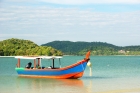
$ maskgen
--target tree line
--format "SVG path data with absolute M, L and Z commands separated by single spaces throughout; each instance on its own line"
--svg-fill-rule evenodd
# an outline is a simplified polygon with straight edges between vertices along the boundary
M 25 40 L 21 39 L 12 38 L 10 39 L 5 40 L 1 41 L 0 42 L 0 56 L 12 56 L 23 55 L 30 56 L 34 55 L 35 56 L 42 55 L 53 56 L 51 55 L 58 56 L 63 55 L 62 52 L 50 46 L 49 47 L 47 46 L 39 46 L 33 42 L 29 40 Z
M 11 38 L 6 40 L 0 41 L 0 56 L 11 56 L 24 55 L 29 56 L 33 55 L 35 56 L 42 55 L 46 55 L 50 56 L 55 55 L 53 56 L 68 55 L 85 55 L 86 52 L 90 50 L 91 51 L 91 55 L 140 55 L 140 46 L 128 46 L 124 47 L 116 46 L 112 44 L 110 44 L 103 42 L 80 42 L 62 41 L 55 41 L 44 44 L 43 44 L 40 46 L 39 46 L 33 42 L 29 40 L 25 40 L 21 39 Z
M 104 42 L 79 42 L 63 41 L 54 41 L 52 42 L 51 42 L 44 44 L 40 45 L 43 46 L 50 46 L 55 48 L 61 51 L 66 55 L 83 55 L 88 51 L 90 50 L 91 51 L 91 55 L 140 55 L 140 46 L 128 46 L 124 47 L 116 46 L 115 45 Z

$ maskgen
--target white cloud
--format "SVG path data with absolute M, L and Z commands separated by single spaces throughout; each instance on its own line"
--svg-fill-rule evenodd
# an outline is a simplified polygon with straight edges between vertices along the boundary
M 130 4 L 140 4 L 140 0 L 40 0 L 48 3 L 64 4 L 73 4 L 71 5 L 80 4 L 113 4 L 117 3 Z
M 3 2 L 11 3 L 9 2 L 16 3 L 30 3 L 34 4 L 44 2 L 54 4 L 62 4 L 66 5 L 64 4 L 69 5 L 78 5 L 93 4 L 140 4 L 140 0 L 6 0 Z
M 34 34 L 0 34 L 0 37 L 17 37 L 15 36 L 24 37 L 24 36 L 27 37 L 37 37 L 38 36 L 39 37 L 44 35 Z
M 0 10 L 0 18 L 1 24 L 3 24 L 8 21 L 9 21 L 9 24 L 12 23 L 11 26 L 14 23 L 18 25 L 39 25 L 39 24 L 43 25 L 48 24 L 52 25 L 56 24 L 60 26 L 61 25 L 72 25 L 74 26 L 75 24 L 78 25 L 82 24 L 87 25 L 97 26 L 98 25 L 113 25 L 122 23 L 122 24 L 126 23 L 127 24 L 139 24 L 139 19 L 140 13 L 139 11 L 135 12 L 125 13 L 102 13 L 85 10 L 81 10 L 74 8 L 66 8 L 68 9 L 60 8 L 55 8 L 41 7 L 37 8 L 27 7 L 21 7 L 18 6 L 14 7 L 9 7 L 9 9 L 6 9 Z M 8 24 L 7 22 L 6 24 Z
M 6 8 L 0 8 L 0 27 L 1 29 L 0 34 L 0 38 L 2 39 L 12 37 L 24 38 L 32 40 L 40 44 L 42 43 L 46 43 L 48 41 L 58 40 L 62 40 L 83 41 L 100 41 L 112 43 L 116 40 L 116 43 L 118 38 L 122 40 L 123 43 L 124 37 L 126 37 L 128 41 L 131 37 L 136 36 L 137 40 L 140 37 L 135 35 L 136 33 L 139 34 L 139 32 L 140 26 L 139 28 L 140 21 L 139 17 L 140 15 L 140 11 L 135 12 L 121 13 L 110 13 L 96 12 L 88 10 L 81 10 L 77 8 L 60 8 L 44 7 L 38 6 L 40 7 L 24 6 L 10 6 Z M 120 43 L 120 40 L 117 41 Z M 84 37 L 87 36 L 86 38 Z

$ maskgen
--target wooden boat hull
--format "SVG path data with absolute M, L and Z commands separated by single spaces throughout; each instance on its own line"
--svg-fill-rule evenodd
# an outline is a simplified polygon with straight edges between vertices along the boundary
M 74 78 L 78 78 L 82 77 L 88 61 L 87 60 L 83 60 L 74 64 L 63 68 L 55 69 L 47 69 L 49 68 L 45 69 L 33 69 L 19 68 L 15 68 L 17 72 L 19 75 L 19 76 L 28 77 L 33 77 L 48 78 L 57 78 L 61 79 Z

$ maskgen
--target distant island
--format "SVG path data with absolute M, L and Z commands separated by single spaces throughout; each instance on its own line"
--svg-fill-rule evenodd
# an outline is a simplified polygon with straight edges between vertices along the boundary
M 140 55 L 140 46 L 126 46 L 124 47 L 116 46 L 112 44 L 101 42 L 82 42 L 62 41 L 55 41 L 44 44 L 43 44 L 40 46 L 29 40 L 18 39 L 16 38 L 11 38 L 6 40 L 0 41 L 0 56 L 15 56 L 19 55 L 34 56 L 42 55 L 53 56 L 71 55 L 85 55 L 86 52 L 90 50 L 91 51 L 91 55 Z
M 101 42 L 84 42 L 78 41 L 80 42 L 63 41 L 55 41 L 51 42 L 44 44 L 40 45 L 43 46 L 50 46 L 57 49 L 61 51 L 66 55 L 83 55 L 88 51 L 90 50 L 91 51 L 91 55 L 140 55 L 140 46 L 127 46 L 123 47 L 119 46 L 116 46 L 112 44 Z

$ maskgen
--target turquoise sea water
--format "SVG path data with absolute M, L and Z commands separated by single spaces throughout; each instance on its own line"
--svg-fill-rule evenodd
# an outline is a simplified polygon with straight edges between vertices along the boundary
M 79 79 L 60 79 L 32 78 L 26 78 L 18 77 L 18 76 L 15 70 L 15 67 L 17 63 L 17 59 L 13 57 L 0 57 L 0 93 L 140 93 L 140 56 L 91 56 L 90 61 L 92 64 L 92 76 L 90 76 L 90 70 L 88 66 L 85 70 L 83 77 Z M 74 63 L 84 58 L 84 56 L 65 56 L 61 59 L 62 67 L 73 64 Z M 42 66 L 49 66 L 51 65 L 51 61 L 42 60 Z M 25 66 L 29 61 L 33 62 L 33 60 L 21 60 L 21 66 L 25 67 Z M 59 62 L 58 59 L 57 61 L 56 59 L 56 66 Z

